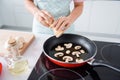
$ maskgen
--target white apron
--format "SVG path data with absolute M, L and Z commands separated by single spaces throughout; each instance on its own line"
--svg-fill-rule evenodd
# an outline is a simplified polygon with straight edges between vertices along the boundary
M 38 8 L 42 10 L 42 9 L 48 11 L 53 17 L 54 15 L 55 20 L 56 19 L 62 16 L 68 16 L 70 13 L 70 6 L 71 0 L 36 0 L 35 3 Z M 33 21 L 33 27 L 32 32 L 35 33 L 49 34 L 53 34 L 53 33 L 52 29 L 49 28 L 44 26 L 34 18 Z M 72 26 L 74 25 L 70 26 L 70 28 L 69 28 L 64 32 L 67 33 L 73 33 L 74 31 L 74 27 Z

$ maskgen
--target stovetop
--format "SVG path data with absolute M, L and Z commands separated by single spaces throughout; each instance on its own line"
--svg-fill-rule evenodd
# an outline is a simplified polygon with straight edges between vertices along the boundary
M 36 64 L 29 77 L 28 80 L 120 80 L 120 72 L 118 72 L 107 67 L 101 66 L 93 66 L 89 64 L 86 64 L 80 67 L 72 68 L 66 68 L 59 66 L 55 64 L 50 61 L 49 60 L 44 54 L 45 53 L 42 53 Z M 120 43 L 114 43 L 106 42 L 94 41 L 97 46 L 97 56 L 96 54 L 95 59 L 100 60 L 106 61 L 112 64 L 114 64 L 120 67 Z

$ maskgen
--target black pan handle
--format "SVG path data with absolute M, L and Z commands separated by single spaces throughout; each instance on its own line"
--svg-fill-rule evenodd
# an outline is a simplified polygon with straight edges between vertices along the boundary
M 120 66 L 115 65 L 109 62 L 101 60 L 93 59 L 93 60 L 89 62 L 89 64 L 95 67 L 97 67 L 102 66 L 107 67 L 116 71 L 120 73 Z

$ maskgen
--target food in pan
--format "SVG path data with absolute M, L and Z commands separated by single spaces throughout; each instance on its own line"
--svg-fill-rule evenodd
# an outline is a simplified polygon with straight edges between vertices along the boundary
M 87 55 L 87 50 L 81 45 L 76 44 L 72 43 L 63 43 L 61 44 L 60 44 L 56 46 L 55 46 L 54 50 L 55 54 L 54 52 L 54 58 L 61 61 L 69 63 L 70 62 L 74 62 L 79 63 L 84 61 L 83 57 L 86 53 Z
M 73 44 L 71 43 L 66 43 L 63 45 L 67 48 L 71 48 Z
M 80 51 L 81 53 L 85 53 L 85 50 L 81 49 Z
M 83 62 L 85 60 L 77 58 L 76 57 L 76 62 L 79 63 Z
M 73 55 L 77 56 L 75 57 L 80 57 L 80 54 L 82 54 L 78 51 L 73 51 L 72 54 Z
M 54 49 L 57 51 L 63 51 L 64 49 L 64 47 L 62 47 L 59 45 Z
M 69 56 L 64 56 L 63 59 L 65 62 L 73 61 L 73 57 Z
M 56 57 L 60 57 L 64 55 L 64 53 L 62 52 L 57 52 L 59 53 L 55 53 L 54 56 Z
M 77 50 L 81 48 L 81 46 L 75 46 L 75 50 Z
M 66 54 L 70 54 L 71 51 L 70 50 L 66 50 Z

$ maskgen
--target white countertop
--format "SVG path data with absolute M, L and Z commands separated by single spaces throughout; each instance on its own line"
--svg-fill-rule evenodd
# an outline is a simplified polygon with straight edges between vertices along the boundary
M 28 60 L 29 64 L 29 68 L 28 72 L 25 73 L 20 75 L 15 76 L 10 74 L 8 70 L 7 71 L 6 63 L 4 59 L 0 57 L 0 62 L 2 62 L 3 67 L 2 74 L 0 76 L 0 80 L 27 80 L 31 72 L 37 61 L 39 57 L 42 52 L 42 46 L 44 42 L 47 38 L 51 36 L 51 35 L 37 34 L 36 33 L 36 37 L 34 41 L 33 42 L 26 51 L 24 55 Z M 108 38 L 97 37 L 91 36 L 87 36 L 87 35 L 85 36 L 92 40 L 103 41 L 115 42 L 119 42 L 120 44 L 120 39 Z
M 10 74 L 10 73 L 7 68 L 5 60 L 1 57 L 0 58 L 0 62 L 1 62 L 3 66 L 2 73 L 0 76 L 0 80 L 27 80 L 30 74 L 38 59 L 42 52 L 42 46 L 44 42 L 47 38 L 51 36 L 52 35 L 48 35 L 41 34 L 37 35 L 36 36 L 36 37 L 32 44 L 30 45 L 26 51 L 23 56 L 28 59 L 29 66 L 29 70 L 27 72 L 20 75 L 15 75 L 17 76 Z

